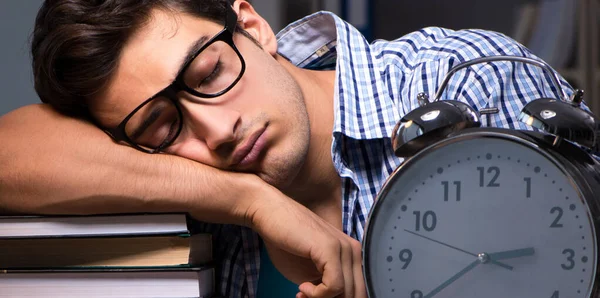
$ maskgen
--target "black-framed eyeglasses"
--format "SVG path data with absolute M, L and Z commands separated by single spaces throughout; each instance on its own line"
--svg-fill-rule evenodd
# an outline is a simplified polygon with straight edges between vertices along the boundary
M 233 37 L 238 17 L 231 7 L 227 5 L 226 21 L 223 29 L 209 40 L 191 57 L 171 84 L 135 108 L 117 127 L 105 129 L 117 142 L 122 141 L 143 152 L 152 153 L 159 152 L 172 144 L 180 134 L 183 126 L 183 115 L 178 93 L 183 91 L 200 98 L 215 98 L 224 94 L 233 88 L 243 75 L 245 70 L 245 61 L 233 41 Z

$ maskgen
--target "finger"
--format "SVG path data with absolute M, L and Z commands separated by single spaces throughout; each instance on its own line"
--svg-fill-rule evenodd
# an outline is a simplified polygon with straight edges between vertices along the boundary
M 302 283 L 299 287 L 300 291 L 309 298 L 329 298 L 334 297 L 340 294 L 344 291 L 343 274 L 342 266 L 340 260 L 340 249 L 339 242 L 334 241 L 331 245 L 326 245 L 328 249 L 321 259 L 317 255 L 314 259 L 315 264 L 322 264 L 324 261 L 324 265 L 319 269 L 323 275 L 321 282 L 316 285 L 310 282 Z
M 341 257 L 340 255 L 342 266 L 343 273 L 344 293 L 340 296 L 343 298 L 354 298 L 354 277 L 353 254 L 353 247 L 351 242 L 346 240 L 342 242 L 341 247 Z
M 308 298 L 331 298 L 338 297 L 343 291 L 343 285 L 337 290 L 328 285 L 323 282 L 316 285 L 310 282 L 305 282 L 298 287 L 302 294 Z
M 367 294 L 365 282 L 362 265 L 362 248 L 361 243 L 357 241 L 353 243 L 353 260 L 354 282 L 355 289 L 354 292 L 354 297 L 359 298 L 368 298 Z

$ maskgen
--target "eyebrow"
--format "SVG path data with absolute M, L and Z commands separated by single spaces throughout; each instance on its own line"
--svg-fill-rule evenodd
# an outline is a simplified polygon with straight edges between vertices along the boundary
M 153 124 L 159 117 L 164 109 L 156 107 L 154 107 L 151 112 L 150 115 L 143 120 L 142 124 L 135 129 L 130 138 L 130 139 L 135 141 L 138 138 L 145 132 L 147 128 Z
M 202 36 L 197 40 L 189 47 L 187 52 L 178 69 L 177 74 L 178 75 L 182 73 L 184 68 L 194 57 L 201 48 L 205 45 L 209 38 L 210 37 L 205 35 L 203 36 Z

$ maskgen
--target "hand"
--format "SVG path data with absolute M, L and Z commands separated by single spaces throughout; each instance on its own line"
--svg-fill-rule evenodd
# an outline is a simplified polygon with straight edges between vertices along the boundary
M 345 234 L 300 204 L 285 196 L 277 190 L 273 188 L 262 192 L 261 196 L 268 199 L 258 200 L 249 208 L 247 218 L 249 226 L 259 233 L 267 245 L 267 249 L 275 267 L 287 278 L 300 285 L 297 298 L 327 298 L 332 297 L 355 298 L 366 298 L 366 289 L 362 272 L 362 263 L 361 246 L 359 242 Z

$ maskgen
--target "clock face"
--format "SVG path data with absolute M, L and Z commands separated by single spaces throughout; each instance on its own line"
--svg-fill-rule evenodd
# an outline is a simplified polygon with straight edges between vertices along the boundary
M 597 264 L 595 231 L 588 206 L 573 182 L 553 161 L 531 147 L 510 137 L 488 136 L 466 139 L 439 147 L 415 158 L 394 175 L 384 188 L 371 214 L 365 240 L 365 269 L 371 296 L 379 298 L 392 297 L 428 298 L 457 297 L 465 298 L 486 297 L 546 297 L 551 298 L 590 297 Z

